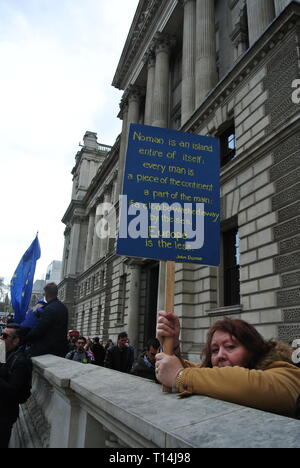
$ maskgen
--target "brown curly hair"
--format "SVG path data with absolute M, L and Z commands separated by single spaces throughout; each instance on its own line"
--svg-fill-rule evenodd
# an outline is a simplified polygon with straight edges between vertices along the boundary
M 201 354 L 203 367 L 212 367 L 211 356 L 211 344 L 213 336 L 216 331 L 221 331 L 227 333 L 232 337 L 233 337 L 248 350 L 250 354 L 250 358 L 246 368 L 254 369 L 259 361 L 277 344 L 273 340 L 266 341 L 251 324 L 239 319 L 235 319 L 225 318 L 225 319 L 217 321 L 209 330 L 205 347 Z

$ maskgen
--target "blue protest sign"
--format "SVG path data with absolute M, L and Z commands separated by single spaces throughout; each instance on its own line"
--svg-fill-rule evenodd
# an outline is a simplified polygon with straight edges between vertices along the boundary
M 120 198 L 120 221 L 117 251 L 119 255 L 202 264 L 214 266 L 219 265 L 220 253 L 220 185 L 219 176 L 220 172 L 219 139 L 166 129 L 135 124 L 131 124 L 130 128 L 124 176 L 123 194 Z

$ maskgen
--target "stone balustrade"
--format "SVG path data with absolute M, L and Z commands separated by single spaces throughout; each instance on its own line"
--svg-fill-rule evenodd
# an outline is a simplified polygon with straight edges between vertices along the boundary
M 202 396 L 194 396 L 184 399 L 177 399 L 176 394 L 163 394 L 159 385 L 141 378 L 90 365 L 85 365 L 48 355 L 33 359 L 34 367 L 33 390 L 30 400 L 21 407 L 20 417 L 14 428 L 10 448 L 160 448 L 187 449 L 195 447 L 263 447 L 274 448 L 279 447 L 300 448 L 300 421 L 248 408 Z

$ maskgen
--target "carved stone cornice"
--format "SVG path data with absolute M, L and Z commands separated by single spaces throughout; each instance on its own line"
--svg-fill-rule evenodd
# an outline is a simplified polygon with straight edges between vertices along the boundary
M 153 46 L 148 49 L 148 50 L 145 54 L 143 58 L 143 61 L 147 66 L 149 68 L 156 66 L 155 65 L 156 60 L 154 48 Z
M 126 91 L 128 102 L 133 101 L 140 101 L 140 100 L 145 94 L 145 89 L 139 86 L 135 85 L 130 85 L 127 89 Z
M 130 85 L 125 91 L 119 106 L 120 106 L 122 117 L 124 113 L 128 111 L 128 106 L 130 101 L 138 101 L 145 95 L 145 91 L 143 88 L 136 85 Z
M 124 92 L 124 94 L 119 105 L 120 109 L 120 111 L 118 115 L 118 119 L 119 117 L 122 121 L 124 118 L 126 113 L 128 113 L 128 100 L 126 95 Z
M 175 46 L 176 40 L 175 36 L 171 36 L 171 35 L 158 32 L 155 36 L 153 42 L 153 46 L 156 54 L 160 53 L 161 52 L 166 52 L 170 53 L 171 49 Z
M 83 212 L 84 210 L 84 204 L 82 200 L 72 200 L 67 209 L 62 219 L 62 223 L 68 226 L 73 218 L 78 212 L 78 211 Z
M 81 215 L 77 214 L 73 216 L 72 220 L 73 224 L 82 224 L 87 223 L 87 218 L 83 215 Z
M 71 230 L 71 226 L 69 225 L 68 224 L 64 231 L 64 236 L 66 237 L 70 235 Z
M 112 85 L 118 89 L 122 89 L 122 82 L 127 73 L 130 68 L 132 61 L 144 40 L 147 31 L 154 18 L 163 7 L 163 3 L 162 0 L 149 0 L 144 2 L 140 2 L 138 6 L 127 40 L 125 44 L 121 58 L 113 80 Z

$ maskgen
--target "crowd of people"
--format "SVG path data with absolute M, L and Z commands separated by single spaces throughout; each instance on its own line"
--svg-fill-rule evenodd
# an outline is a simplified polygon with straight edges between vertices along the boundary
M 22 324 L 8 323 L 1 333 L 0 346 L 0 356 L 6 355 L 0 366 L 0 447 L 7 449 L 13 425 L 18 418 L 19 406 L 29 398 L 31 390 L 32 367 L 31 358 L 46 354 L 51 354 L 80 363 L 101 366 L 148 379 L 176 389 L 182 397 L 197 394 L 291 417 L 300 417 L 300 369 L 292 360 L 293 349 L 285 344 L 272 340 L 266 341 L 252 325 L 242 320 L 226 318 L 215 323 L 208 332 L 206 345 L 203 351 L 201 363 L 194 363 L 182 358 L 180 348 L 180 319 L 173 313 L 159 312 L 157 323 L 157 338 L 153 338 L 148 341 L 142 353 L 138 357 L 125 331 L 119 334 L 116 345 L 110 339 L 104 344 L 99 337 L 87 338 L 82 336 L 78 330 L 68 331 L 68 310 L 58 298 L 57 284 L 51 283 L 44 287 L 45 299 L 29 310 Z M 173 354 L 163 352 L 164 340 L 173 340 Z
M 130 345 L 128 336 L 126 332 L 121 332 L 118 336 L 116 346 L 110 338 L 105 345 L 100 340 L 98 336 L 91 339 L 80 335 L 79 331 L 70 330 L 68 336 L 68 351 L 65 358 L 71 360 L 85 364 L 93 364 L 126 373 L 130 373 L 134 375 L 146 378 L 157 382 L 155 371 L 155 359 L 156 355 L 159 351 L 160 345 L 159 341 L 155 338 L 150 339 L 147 343 L 145 348 L 135 361 L 135 350 L 134 346 Z

